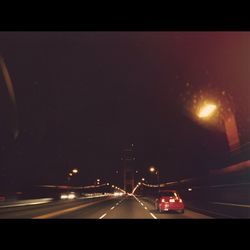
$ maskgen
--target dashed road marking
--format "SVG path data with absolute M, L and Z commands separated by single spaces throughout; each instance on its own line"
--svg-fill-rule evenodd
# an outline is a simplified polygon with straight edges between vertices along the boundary
M 143 206 L 146 211 L 147 209 L 146 205 L 145 207 L 144 205 L 135 195 L 132 196 Z M 151 216 L 155 219 L 157 219 L 157 218 L 153 213 L 149 212 Z
M 126 198 L 123 199 L 116 203 L 116 205 L 110 208 L 109 211 L 113 210 L 114 208 L 115 210 L 115 207 L 120 205 L 125 199 Z M 101 219 L 105 217 L 106 216 L 108 212 L 106 212 L 106 213 L 102 215 L 99 219 Z
M 104 218 L 107 214 L 107 213 L 103 214 L 99 219 L 100 219 Z
M 152 213 L 149 214 L 155 219 L 157 219 L 157 217 Z

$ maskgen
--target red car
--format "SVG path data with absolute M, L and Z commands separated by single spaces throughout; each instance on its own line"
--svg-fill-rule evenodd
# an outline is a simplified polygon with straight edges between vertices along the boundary
M 173 190 L 162 190 L 158 195 L 158 196 L 155 201 L 155 205 L 156 209 L 160 212 L 165 211 L 176 211 L 180 213 L 184 213 L 184 204 L 177 191 Z

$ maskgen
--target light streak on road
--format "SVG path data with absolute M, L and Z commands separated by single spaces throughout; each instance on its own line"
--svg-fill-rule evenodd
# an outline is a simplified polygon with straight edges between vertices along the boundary
M 0 56 L 0 67 L 2 71 L 3 76 L 8 92 L 11 102 L 13 106 L 14 116 L 14 129 L 13 127 L 14 139 L 15 139 L 18 137 L 19 133 L 18 125 L 17 110 L 16 99 L 13 84 L 9 73 L 5 62 L 2 56 Z

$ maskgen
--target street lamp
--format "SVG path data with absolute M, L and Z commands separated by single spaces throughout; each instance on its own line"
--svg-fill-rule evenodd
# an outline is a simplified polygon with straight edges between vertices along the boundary
M 157 176 L 158 188 L 158 192 L 160 192 L 160 176 L 159 169 L 157 169 L 153 166 L 152 165 L 149 169 L 149 171 L 156 174 Z
M 100 183 L 100 179 L 97 179 L 96 182 L 98 186 Z
M 240 147 L 240 142 L 238 132 L 236 121 L 234 113 L 232 112 L 225 113 L 221 112 L 221 116 L 224 124 L 224 127 L 230 151 L 232 151 Z M 208 121 L 213 116 L 214 116 L 216 110 L 218 110 L 218 106 L 216 104 L 207 102 L 203 106 L 202 104 L 198 110 L 197 110 L 196 114 L 199 119 Z
M 216 111 L 217 107 L 215 104 L 209 103 L 207 104 L 206 104 L 202 106 L 201 107 L 198 112 L 197 115 L 200 118 L 208 118 Z
M 78 174 L 78 169 L 73 169 L 72 172 L 76 174 L 77 172 Z
M 151 166 L 153 167 L 150 167 L 149 171 L 150 169 L 150 172 L 155 172 L 156 168 L 155 170 L 155 167 Z
M 71 178 L 73 175 L 78 173 L 79 172 L 78 169 L 73 169 L 72 172 L 71 171 L 68 175 L 68 183 L 70 183 Z
M 145 181 L 145 178 L 140 179 L 143 181 Z

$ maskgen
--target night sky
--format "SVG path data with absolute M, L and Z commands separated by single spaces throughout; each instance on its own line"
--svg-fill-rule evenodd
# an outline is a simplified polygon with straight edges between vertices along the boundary
M 121 150 L 133 142 L 136 146 L 136 167 L 143 176 L 147 176 L 146 172 L 149 165 L 153 164 L 161 169 L 162 180 L 174 180 L 178 178 L 192 177 L 211 168 L 219 168 L 228 155 L 228 148 L 225 135 L 222 130 L 213 127 L 203 126 L 195 121 L 188 111 L 188 99 L 192 99 L 194 94 L 203 91 L 209 91 L 217 95 L 223 91 L 232 97 L 242 145 L 250 140 L 249 74 L 250 70 L 250 32 L 243 32 L 0 32 L 0 53 L 4 58 L 13 82 L 17 101 L 18 119 L 20 134 L 15 141 L 11 135 L 9 119 L 11 111 L 6 90 L 1 76 L 0 80 L 1 114 L 1 177 L 15 187 L 23 183 L 49 184 L 64 183 L 67 172 L 76 167 L 81 173 L 75 178 L 75 184 L 90 184 L 97 178 L 112 182 L 117 182 L 115 171 L 121 169 Z

